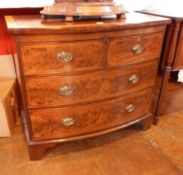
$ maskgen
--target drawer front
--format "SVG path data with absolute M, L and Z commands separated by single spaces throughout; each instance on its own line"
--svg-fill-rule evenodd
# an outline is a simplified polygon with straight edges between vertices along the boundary
M 152 93 L 153 95 L 152 89 L 147 89 L 134 94 L 130 94 L 132 95 L 122 98 L 96 103 L 80 106 L 50 109 L 44 110 L 45 109 L 39 110 L 33 110 L 29 112 L 31 121 L 32 129 L 32 139 L 38 139 L 65 138 L 71 136 L 82 135 L 93 132 L 96 132 L 100 130 L 104 130 L 110 128 L 135 120 L 144 115 L 149 113 L 152 100 Z
M 161 49 L 163 41 L 163 32 L 159 32 L 159 33 L 145 35 L 139 36 L 126 37 L 122 38 L 118 38 L 110 39 L 109 41 L 109 45 L 107 61 L 108 66 L 111 67 L 122 66 L 128 64 L 150 60 L 154 59 L 155 58 L 159 58 L 161 53 Z
M 173 68 L 174 70 L 178 70 L 183 69 L 183 24 L 180 28 L 181 31 L 179 36 L 176 42 L 175 56 L 174 57 L 173 64 Z M 172 43 L 174 42 L 171 42 L 171 44 L 172 45 L 168 46 L 172 48 L 173 51 L 173 45 Z M 169 54 L 169 50 L 166 50 L 166 51 L 165 55 Z M 166 42 L 168 43 L 167 45 L 170 43 Z M 167 57 L 164 58 L 167 59 Z
M 39 43 L 29 44 L 22 44 L 21 47 L 21 56 L 23 67 L 24 76 L 25 75 L 46 74 L 57 73 L 61 73 L 75 71 L 91 70 L 100 69 L 103 67 L 103 40 L 91 40 L 89 41 L 79 41 L 67 42 L 47 43 L 43 44 Z
M 106 98 L 116 97 L 123 94 L 128 93 L 149 87 L 154 85 L 154 81 L 156 73 L 157 67 L 157 61 L 153 61 L 147 63 L 141 64 L 137 64 L 123 69 L 110 71 L 105 71 L 93 73 L 82 75 L 78 75 L 58 77 L 52 77 L 32 78 L 26 79 L 26 89 L 28 105 L 31 108 L 35 108 L 66 105 L 71 104 L 78 103 L 87 102 L 95 100 L 108 99 Z

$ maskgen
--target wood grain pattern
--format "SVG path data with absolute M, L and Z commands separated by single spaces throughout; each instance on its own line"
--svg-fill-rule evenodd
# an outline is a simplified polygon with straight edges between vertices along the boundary
M 138 118 L 138 117 L 149 113 L 151 103 L 152 99 L 152 89 L 148 89 L 129 96 L 113 100 L 81 106 L 68 108 L 60 108 L 44 110 L 34 110 L 30 111 L 30 115 L 31 119 L 33 133 L 33 139 L 45 139 L 62 138 L 71 136 L 75 135 L 79 135 L 91 132 L 95 132 L 98 130 L 106 129 L 118 125 L 125 123 Z M 68 126 L 64 126 L 62 123 L 62 118 L 72 117 L 75 121 L 74 125 Z M 130 104 L 135 104 L 135 110 L 130 113 L 126 112 L 125 107 Z
M 128 29 L 136 29 L 150 27 L 160 26 L 164 26 L 170 23 L 170 20 L 166 18 L 157 17 L 150 15 L 146 15 L 138 13 L 127 13 L 126 15 L 126 19 L 109 19 L 89 20 L 79 21 L 66 23 L 66 22 L 56 20 L 54 21 L 50 21 L 46 22 L 42 21 L 40 16 L 33 15 L 31 16 L 5 16 L 7 22 L 8 20 L 7 26 L 10 33 L 14 35 L 23 35 L 21 34 L 28 35 L 40 34 L 42 35 L 47 34 L 45 35 L 56 34 L 69 34 L 73 33 L 74 34 L 102 32 L 111 31 L 120 31 Z
M 22 62 L 25 76 L 26 75 L 43 74 L 62 73 L 74 71 L 89 70 L 102 69 L 104 60 L 103 59 L 103 46 L 104 48 L 103 40 L 89 40 L 85 41 L 57 42 L 33 43 L 35 44 L 27 43 L 20 46 L 21 48 Z M 72 60 L 68 62 L 64 62 L 57 60 L 57 54 L 61 53 L 68 53 L 72 55 Z
M 6 17 L 7 24 L 9 32 L 14 36 L 17 46 L 18 58 L 14 56 L 22 100 L 22 109 L 24 130 L 31 160 L 41 159 L 46 149 L 53 144 L 77 140 L 96 136 L 118 130 L 139 122 L 145 120 L 142 124 L 145 129 L 149 128 L 151 124 L 153 116 L 150 109 L 153 94 L 154 80 L 156 75 L 163 37 L 166 25 L 170 23 L 169 19 L 157 17 L 136 13 L 128 13 L 125 19 L 103 19 L 72 22 L 67 23 L 62 21 L 42 21 L 40 16 L 16 16 Z M 55 61 L 55 54 L 59 51 L 73 52 L 73 61 L 61 65 Z M 139 40 L 144 46 L 142 54 L 137 56 L 132 56 L 130 52 L 134 44 L 139 44 Z M 68 88 L 65 94 L 61 96 L 59 88 L 66 85 L 72 85 L 74 89 Z
M 107 63 L 109 67 L 113 67 L 123 65 L 130 64 L 142 61 L 146 61 L 150 60 L 154 58 L 159 58 L 161 53 L 161 49 L 163 41 L 163 34 L 161 31 L 160 33 L 156 33 L 147 35 L 144 35 L 122 38 L 111 39 L 109 42 L 109 47 L 108 54 Z M 138 44 L 140 44 L 142 48 L 142 52 L 138 54 L 133 53 L 133 47 Z
M 179 31 L 180 29 L 179 34 L 177 38 L 176 45 L 177 48 L 176 49 L 173 65 L 173 69 L 175 70 L 179 70 L 183 68 L 183 27 L 182 22 L 179 26 Z
M 14 36 L 18 44 L 20 44 L 18 47 L 20 50 L 22 46 L 27 43 L 36 43 L 40 43 L 40 41 L 56 43 L 54 42 L 68 42 L 94 40 L 101 40 L 104 38 L 117 38 L 134 36 L 139 35 L 154 34 L 152 33 L 164 32 L 166 28 L 164 25 L 157 25 L 159 26 L 144 27 L 142 26 L 138 28 L 133 28 L 122 30 L 118 30 L 102 32 L 93 32 L 87 33 L 73 34 L 64 33 L 64 34 L 51 33 L 51 31 L 50 30 L 50 34 L 45 36 L 46 35 L 40 34 L 20 35 L 16 35 Z M 70 24 L 69 22 L 68 26 Z
M 116 71 L 117 70 L 106 71 L 87 74 L 77 75 L 70 76 L 72 75 L 65 76 L 36 78 L 32 78 L 26 79 L 26 88 L 28 104 L 30 108 L 35 108 L 55 106 L 74 104 L 82 102 L 86 102 L 96 100 L 102 100 L 108 98 L 115 97 L 123 94 L 128 93 L 149 87 L 154 85 L 155 78 L 157 69 L 157 60 L 150 62 L 142 64 L 133 65 Z M 73 87 L 73 93 L 65 96 L 60 94 L 59 91 L 60 87 L 65 87 L 63 86 Z M 138 82 L 134 83 L 129 82 L 129 78 L 135 74 L 139 78 Z

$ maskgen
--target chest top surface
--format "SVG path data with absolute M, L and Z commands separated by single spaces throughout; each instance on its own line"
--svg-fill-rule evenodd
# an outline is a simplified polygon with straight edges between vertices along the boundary
M 50 32 L 54 32 L 55 34 L 74 33 L 80 33 L 85 32 L 83 33 L 92 32 L 102 32 L 109 31 L 113 30 L 114 31 L 133 28 L 148 27 L 170 23 L 170 20 L 166 18 L 148 15 L 134 12 L 135 13 L 127 13 L 125 19 L 107 19 L 91 20 L 87 20 L 70 22 L 66 22 L 57 20 L 51 21 L 43 21 L 40 16 L 7 16 L 5 17 L 8 29 L 10 33 L 15 35 L 22 34 L 50 34 Z

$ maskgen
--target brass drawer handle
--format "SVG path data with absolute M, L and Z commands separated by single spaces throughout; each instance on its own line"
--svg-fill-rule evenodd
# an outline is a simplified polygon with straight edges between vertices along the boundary
M 135 74 L 134 74 L 130 76 L 128 80 L 130 82 L 128 83 L 135 84 L 139 81 L 139 76 Z
M 127 113 L 129 113 L 133 112 L 136 108 L 134 104 L 128 104 L 125 109 Z
M 68 96 L 66 95 L 71 95 L 72 94 L 74 90 L 73 87 L 69 86 L 63 86 L 61 87 L 60 87 L 59 91 L 61 95 Z
M 63 118 L 61 122 L 63 124 L 61 125 L 68 126 L 74 125 L 75 121 L 75 119 L 71 117 L 66 117 L 68 118 Z
M 132 49 L 133 54 L 138 55 L 140 54 L 144 51 L 144 47 L 140 44 L 135 44 Z
M 62 62 L 66 62 L 64 63 L 70 62 L 73 58 L 72 54 L 70 53 L 64 52 L 60 52 L 62 53 L 57 53 L 57 59 Z

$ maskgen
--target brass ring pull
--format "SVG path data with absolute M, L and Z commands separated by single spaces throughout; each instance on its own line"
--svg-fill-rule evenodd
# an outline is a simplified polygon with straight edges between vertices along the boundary
M 74 125 L 75 121 L 75 119 L 71 117 L 66 117 L 68 118 L 63 118 L 61 122 L 63 124 L 61 125 L 68 126 Z
M 62 62 L 66 62 L 64 63 L 70 62 L 73 58 L 72 54 L 70 53 L 64 52 L 60 52 L 62 53 L 57 53 L 57 59 Z
M 59 91 L 61 95 L 67 96 L 72 94 L 74 90 L 73 87 L 69 86 L 63 86 L 61 87 L 60 87 Z
M 137 44 L 133 46 L 132 50 L 133 54 L 137 55 L 141 54 L 144 50 L 144 48 L 141 44 Z
M 134 104 L 131 104 L 127 105 L 125 109 L 127 113 L 129 113 L 133 112 L 136 108 Z
M 139 80 L 139 79 L 138 75 L 134 74 L 130 76 L 128 80 L 130 84 L 131 83 L 132 84 L 136 84 Z

